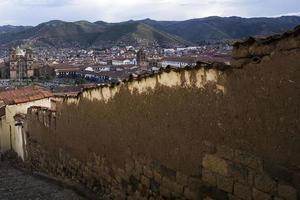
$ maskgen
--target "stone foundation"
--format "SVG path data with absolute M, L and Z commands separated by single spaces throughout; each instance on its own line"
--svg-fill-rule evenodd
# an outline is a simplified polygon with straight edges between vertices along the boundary
M 298 180 L 299 174 L 291 170 L 287 170 L 291 174 L 294 182 L 290 183 L 280 179 L 280 174 L 270 174 L 265 167 L 266 163 L 258 157 L 253 155 L 239 150 L 235 150 L 225 146 L 217 146 L 207 141 L 203 142 L 206 151 L 199 166 L 199 174 L 195 176 L 190 176 L 181 172 L 170 168 L 150 158 L 140 155 L 133 154 L 130 150 L 126 153 L 128 157 L 121 167 L 115 165 L 111 163 L 103 156 L 97 155 L 94 153 L 90 154 L 86 162 L 82 162 L 60 149 L 55 157 L 43 150 L 41 146 L 29 138 L 27 165 L 33 170 L 43 172 L 58 177 L 82 184 L 102 197 L 109 199 L 185 199 L 197 200 L 199 199 L 242 200 L 298 200 L 297 190 L 294 186 Z M 280 166 L 272 166 L 275 168 L 280 168 Z

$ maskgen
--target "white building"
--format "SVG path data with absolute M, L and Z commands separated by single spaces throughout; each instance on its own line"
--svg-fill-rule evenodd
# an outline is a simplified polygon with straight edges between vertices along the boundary
M 130 65 L 135 64 L 135 60 L 123 59 L 125 60 L 112 60 L 112 65 L 117 66 L 126 65 Z
M 176 52 L 176 50 L 174 49 L 164 49 L 164 54 L 172 54 Z
M 32 106 L 39 106 L 44 107 L 51 108 L 51 101 L 52 93 L 45 90 L 37 86 L 31 86 L 13 90 L 5 91 L 0 93 L 0 150 L 3 152 L 10 150 L 14 150 L 23 160 L 24 158 L 25 149 L 24 144 L 26 143 L 25 138 L 26 138 L 20 130 L 20 126 L 16 123 L 15 118 L 16 115 L 25 114 L 27 113 L 27 109 Z
M 183 68 L 188 66 L 192 67 L 196 66 L 196 61 L 192 58 L 167 58 L 165 59 L 159 63 L 160 67 L 165 68 L 169 66 L 177 68 Z
M 111 71 L 111 66 L 106 66 L 108 65 L 104 66 L 98 65 L 100 66 L 90 66 L 86 68 L 85 67 L 85 71 L 96 72 L 107 72 Z

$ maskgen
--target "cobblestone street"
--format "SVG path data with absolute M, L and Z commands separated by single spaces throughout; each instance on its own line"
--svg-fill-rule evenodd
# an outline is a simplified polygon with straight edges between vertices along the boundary
M 86 200 L 85 198 L 81 197 L 72 191 L 48 182 L 27 174 L 26 173 L 13 168 L 6 164 L 0 162 L 0 199 L 3 200 Z

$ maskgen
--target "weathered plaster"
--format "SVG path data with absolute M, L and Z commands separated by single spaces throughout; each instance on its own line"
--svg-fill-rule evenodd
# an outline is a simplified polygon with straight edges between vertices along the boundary
M 103 101 L 107 103 L 115 97 L 119 93 L 121 89 L 128 89 L 131 94 L 137 93 L 137 94 L 141 95 L 153 93 L 154 91 L 160 87 L 175 88 L 199 88 L 204 89 L 207 84 L 211 83 L 216 85 L 217 92 L 225 93 L 225 88 L 223 84 L 226 78 L 224 73 L 215 69 L 211 69 L 207 70 L 203 68 L 198 69 L 177 71 L 164 72 L 158 75 L 151 76 L 128 82 L 112 87 L 107 86 L 90 89 L 82 92 L 77 98 L 71 97 L 58 98 L 55 100 L 67 102 L 69 104 L 79 104 L 81 100 L 98 101 Z M 220 79 L 223 80 L 220 84 Z
M 6 114 L 1 121 L 0 130 L 1 145 L 0 146 L 2 151 L 6 151 L 11 149 L 11 148 L 15 151 L 22 157 L 23 155 L 23 147 L 21 143 L 20 144 L 21 139 L 20 138 L 21 136 L 16 132 L 15 121 L 14 116 L 17 114 L 26 114 L 29 107 L 36 106 L 40 106 L 44 107 L 51 108 L 51 102 L 49 98 L 45 98 L 47 99 L 43 99 L 26 103 L 11 105 L 6 106 L 5 112 Z

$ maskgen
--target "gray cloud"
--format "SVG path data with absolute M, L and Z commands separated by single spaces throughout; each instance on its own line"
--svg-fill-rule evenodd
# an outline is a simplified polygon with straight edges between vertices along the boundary
M 51 7 L 64 6 L 69 5 L 75 2 L 71 0 L 15 0 L 16 2 L 16 4 L 23 6 L 28 6 L 49 7 L 47 6 Z
M 182 20 L 192 18 L 197 18 L 215 15 L 222 16 L 240 16 L 244 17 L 263 16 L 275 16 L 287 13 L 295 14 L 300 12 L 300 0 L 221 0 L 0 0 L 0 24 L 9 24 L 35 25 L 39 23 L 55 19 L 70 21 L 84 20 L 95 21 L 102 20 L 112 22 L 124 21 L 132 19 L 139 19 L 150 18 L 158 20 Z

